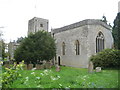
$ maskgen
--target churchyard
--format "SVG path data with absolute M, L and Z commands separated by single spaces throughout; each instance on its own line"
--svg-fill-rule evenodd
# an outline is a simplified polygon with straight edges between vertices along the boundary
M 23 70 L 21 69 L 16 72 L 18 72 L 17 77 L 15 80 L 14 78 L 9 88 L 118 88 L 118 70 L 103 70 L 100 72 L 96 72 L 94 71 L 91 73 L 88 72 L 88 69 L 78 68 L 69 67 L 65 66 L 60 66 L 60 70 L 58 71 L 56 71 L 56 67 L 54 66 L 50 67 L 52 68 L 46 69 L 42 69 L 36 70 L 36 68 L 33 68 L 29 70 L 24 68 Z M 5 75 L 5 72 L 3 67 L 3 74 L 1 75 Z M 13 72 L 12 69 L 7 69 L 8 71 Z M 10 74 L 9 73 L 7 77 L 10 78 Z M 19 68 L 21 65 L 23 64 L 19 64 Z M 15 78 L 15 73 L 13 73 L 13 74 Z

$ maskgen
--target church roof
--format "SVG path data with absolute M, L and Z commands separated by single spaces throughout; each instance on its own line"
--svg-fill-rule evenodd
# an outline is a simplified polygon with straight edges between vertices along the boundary
M 98 19 L 85 19 L 87 20 L 80 21 L 66 26 L 60 28 L 52 29 L 53 34 L 54 33 L 57 33 L 65 31 L 79 27 L 86 25 L 100 25 L 110 30 L 111 30 L 111 27 L 102 21 Z

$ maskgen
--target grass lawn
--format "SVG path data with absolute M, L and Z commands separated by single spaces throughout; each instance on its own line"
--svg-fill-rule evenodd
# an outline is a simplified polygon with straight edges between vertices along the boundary
M 35 71 L 30 70 L 26 70 L 20 71 L 21 75 L 17 80 L 15 80 L 11 88 L 118 88 L 118 71 L 116 70 L 102 70 L 102 72 L 89 74 L 87 70 L 88 69 L 84 69 L 69 67 L 61 67 L 61 71 L 56 73 L 55 68 L 44 70 L 33 70 Z

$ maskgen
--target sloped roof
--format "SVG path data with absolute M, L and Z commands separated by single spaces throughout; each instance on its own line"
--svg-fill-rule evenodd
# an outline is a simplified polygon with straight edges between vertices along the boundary
M 57 33 L 65 31 L 79 27 L 86 25 L 100 25 L 110 30 L 111 30 L 111 27 L 102 21 L 98 19 L 85 19 L 87 20 L 80 21 L 66 26 L 60 28 L 52 29 L 53 34 L 54 33 Z

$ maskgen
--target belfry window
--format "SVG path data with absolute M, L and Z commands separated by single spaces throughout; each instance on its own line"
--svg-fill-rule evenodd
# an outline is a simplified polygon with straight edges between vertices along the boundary
M 65 43 L 63 41 L 62 46 L 62 54 L 65 55 Z
M 76 40 L 75 45 L 75 49 L 76 55 L 79 55 L 80 51 L 79 53 L 80 49 L 79 51 L 80 48 L 80 45 L 78 40 Z
M 99 32 L 96 38 L 96 53 L 102 51 L 104 48 L 104 36 L 102 32 Z

